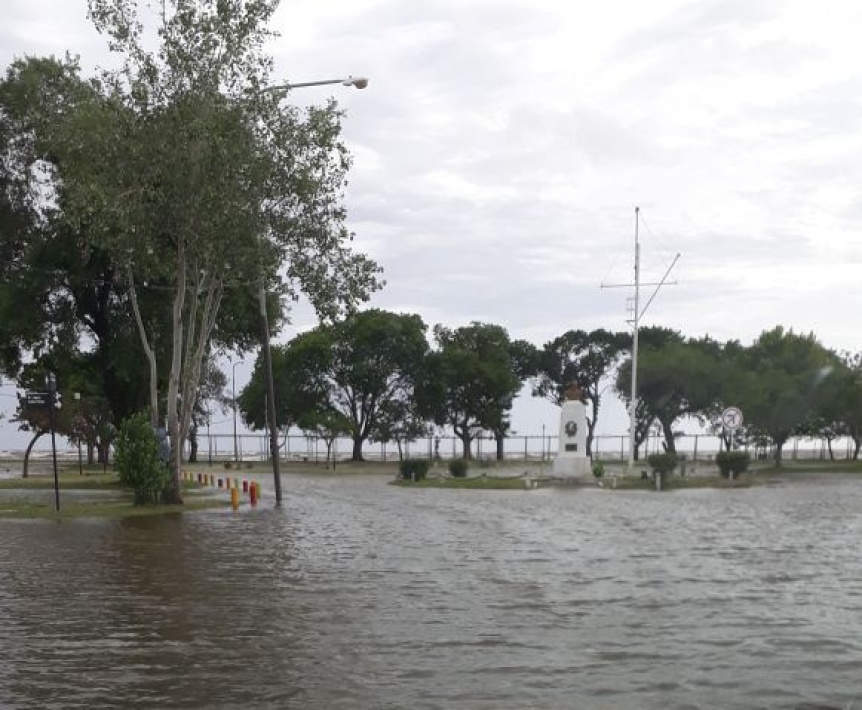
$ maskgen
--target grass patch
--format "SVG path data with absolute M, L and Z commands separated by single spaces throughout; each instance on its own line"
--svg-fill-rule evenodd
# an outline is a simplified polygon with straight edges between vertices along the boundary
M 60 489 L 73 490 L 123 490 L 116 473 L 101 473 L 82 475 L 63 472 L 58 476 Z M 19 477 L 0 480 L 0 489 L 17 489 L 30 490 L 53 489 L 54 485 L 53 475 L 43 475 L 31 475 L 26 478 Z
M 58 475 L 59 487 L 62 495 L 62 490 L 93 490 L 124 491 L 117 474 L 113 472 L 80 475 L 76 473 L 63 473 Z M 0 479 L 0 490 L 54 490 L 54 480 L 53 475 L 29 475 L 27 478 L 18 477 L 9 479 Z M 182 480 L 182 490 L 189 490 L 203 487 L 202 485 L 192 481 Z
M 496 490 L 524 490 L 523 477 L 503 477 L 479 476 L 468 478 L 448 478 L 442 477 L 426 478 L 414 483 L 408 480 L 392 481 L 393 485 L 412 488 L 442 488 Z
M 743 474 L 731 481 L 720 476 L 673 476 L 664 480 L 662 490 L 667 491 L 687 489 L 710 488 L 719 489 L 744 488 L 766 484 L 766 479 L 747 474 Z M 655 485 L 652 481 L 634 477 L 617 477 L 616 482 L 616 490 L 655 490 Z M 613 485 L 608 478 L 603 486 L 607 489 L 614 490 Z
M 191 512 L 219 508 L 229 507 L 231 502 L 220 499 L 210 498 L 201 498 L 178 505 L 134 506 L 133 501 L 80 502 L 62 502 L 59 514 L 54 508 L 53 501 L 49 504 L 26 503 L 16 504 L 0 501 L 0 519 L 56 519 L 101 518 L 113 519 L 131 517 L 140 517 Z
M 808 461 L 804 462 L 785 460 L 781 466 L 771 465 L 757 470 L 774 475 L 800 473 L 825 473 L 829 474 L 836 473 L 857 474 L 862 473 L 862 461 Z

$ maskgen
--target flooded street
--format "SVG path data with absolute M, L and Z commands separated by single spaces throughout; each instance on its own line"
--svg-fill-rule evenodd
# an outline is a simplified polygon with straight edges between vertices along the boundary
M 404 490 L 388 486 L 384 477 L 285 477 L 284 509 L 274 511 L 270 492 L 260 508 L 123 520 L 3 521 L 0 554 L 0 705 L 4 708 L 507 708 L 862 708 L 862 477 L 732 491 L 693 490 L 662 494 L 549 488 L 535 491 Z

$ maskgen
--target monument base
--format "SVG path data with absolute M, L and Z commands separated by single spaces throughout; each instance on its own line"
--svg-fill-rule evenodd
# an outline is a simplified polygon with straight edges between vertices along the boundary
M 556 477 L 581 477 L 590 476 L 592 472 L 590 459 L 583 457 L 576 457 L 557 456 L 553 462 L 552 475 Z

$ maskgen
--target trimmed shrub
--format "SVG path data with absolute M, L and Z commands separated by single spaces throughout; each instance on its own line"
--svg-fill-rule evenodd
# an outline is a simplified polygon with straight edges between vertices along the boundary
M 450 474 L 454 477 L 462 478 L 466 477 L 468 469 L 468 461 L 462 458 L 457 458 L 450 461 L 448 466 Z
M 674 453 L 658 453 L 647 456 L 647 461 L 653 473 L 657 473 L 663 476 L 671 474 L 676 469 L 678 462 L 678 456 Z
M 123 422 L 115 443 L 116 449 L 115 463 L 121 483 L 133 490 L 135 505 L 158 503 L 170 480 L 168 467 L 159 455 L 159 442 L 149 422 L 149 418 L 146 413 L 139 413 L 128 418 Z
M 402 476 L 405 480 L 414 480 L 418 481 L 425 478 L 430 465 L 429 461 L 422 459 L 404 459 L 399 464 L 399 469 Z
M 597 460 L 592 463 L 592 472 L 595 478 L 602 478 L 604 474 L 605 470 L 604 466 L 602 462 Z
M 716 456 L 716 462 L 719 467 L 720 473 L 722 477 L 728 478 L 732 471 L 735 477 L 748 470 L 751 458 L 747 451 L 721 451 Z

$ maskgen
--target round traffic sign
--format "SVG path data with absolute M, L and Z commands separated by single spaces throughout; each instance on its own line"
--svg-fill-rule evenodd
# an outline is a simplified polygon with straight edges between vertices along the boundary
M 725 428 L 732 431 L 740 427 L 743 422 L 743 416 L 741 410 L 736 407 L 728 407 L 723 410 L 721 417 L 722 424 Z

